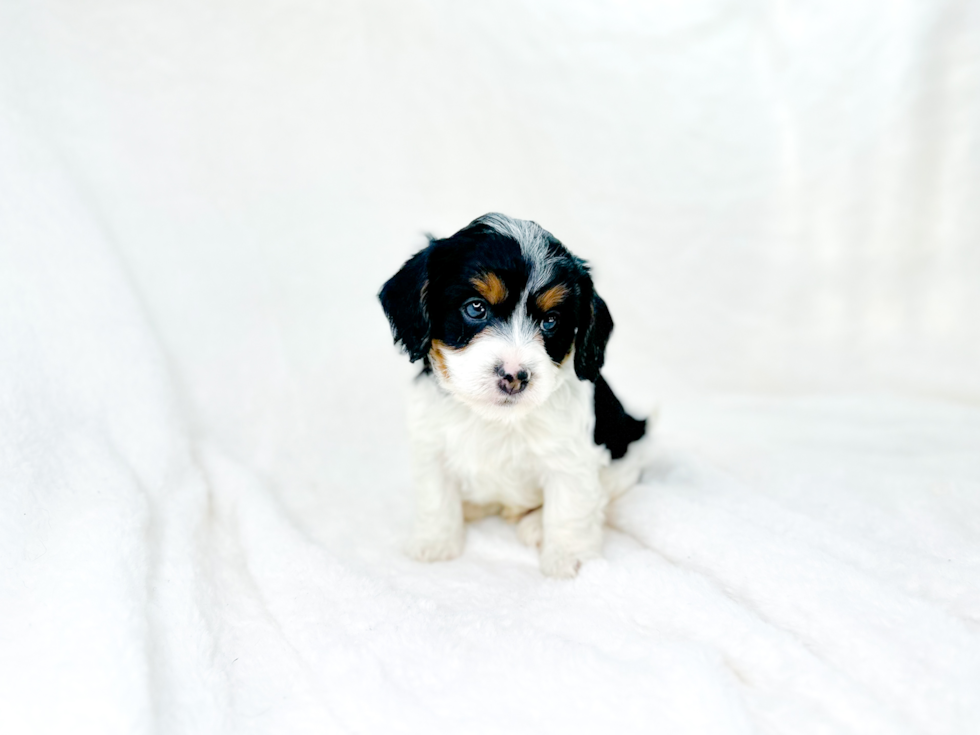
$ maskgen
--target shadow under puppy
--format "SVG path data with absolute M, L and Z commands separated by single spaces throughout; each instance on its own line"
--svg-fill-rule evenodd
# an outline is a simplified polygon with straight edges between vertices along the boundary
M 409 414 L 417 505 L 415 530 L 407 552 L 420 561 L 450 560 L 463 552 L 466 521 L 496 512 L 517 523 L 518 534 L 525 543 L 540 547 L 540 567 L 551 577 L 574 577 L 583 562 L 600 554 L 605 506 L 637 482 L 642 466 L 641 438 L 646 434 L 646 421 L 629 416 L 599 373 L 614 322 L 603 300 L 596 294 L 585 262 L 571 254 L 555 237 L 534 222 L 487 213 L 447 239 L 433 239 L 384 285 L 379 295 L 396 343 L 401 343 L 412 361 L 422 360 L 424 368 L 412 386 Z

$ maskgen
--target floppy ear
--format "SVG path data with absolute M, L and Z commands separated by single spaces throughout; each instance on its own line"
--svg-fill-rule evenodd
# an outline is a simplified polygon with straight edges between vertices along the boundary
M 606 346 L 613 330 L 613 319 L 603 299 L 594 292 L 590 278 L 585 278 L 582 291 L 583 302 L 576 339 L 574 362 L 575 372 L 579 379 L 595 382 L 603 365 Z
M 428 258 L 431 245 L 410 258 L 395 275 L 385 283 L 378 296 L 390 324 L 395 343 L 400 343 L 408 354 L 412 363 L 425 356 L 430 346 L 430 324 L 426 301 L 426 293 L 428 285 Z

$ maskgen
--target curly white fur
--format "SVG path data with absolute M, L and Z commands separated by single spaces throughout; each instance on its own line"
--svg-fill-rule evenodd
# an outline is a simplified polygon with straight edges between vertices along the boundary
M 415 530 L 407 551 L 416 559 L 428 561 L 451 559 L 463 552 L 465 534 L 463 502 L 478 506 L 500 504 L 506 517 L 515 519 L 542 507 L 539 529 L 524 528 L 520 536 L 530 543 L 541 547 L 541 571 L 552 577 L 574 577 L 583 562 L 600 554 L 604 513 L 608 501 L 636 483 L 640 472 L 643 442 L 636 443 L 624 458 L 611 463 L 609 451 L 593 443 L 593 384 L 577 379 L 569 359 L 561 366 L 554 366 L 553 389 L 532 410 L 503 418 L 501 413 L 476 410 L 458 399 L 445 388 L 445 379 L 423 374 L 414 384 L 410 399 L 409 423 L 413 449 L 417 510 Z

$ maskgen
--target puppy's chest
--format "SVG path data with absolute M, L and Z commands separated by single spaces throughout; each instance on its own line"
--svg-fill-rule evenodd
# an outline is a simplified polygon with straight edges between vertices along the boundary
M 477 503 L 501 502 L 507 505 L 533 507 L 541 503 L 542 476 L 547 468 L 536 453 L 533 441 L 525 432 L 503 425 L 468 422 L 452 428 L 447 432 L 444 458 L 448 471 L 458 482 L 464 499 Z

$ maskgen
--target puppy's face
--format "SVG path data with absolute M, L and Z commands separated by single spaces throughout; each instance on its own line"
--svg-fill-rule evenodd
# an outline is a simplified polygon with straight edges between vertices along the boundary
M 397 342 L 402 342 L 412 360 L 422 359 L 446 391 L 488 418 L 505 420 L 519 417 L 546 401 L 568 371 L 562 369 L 570 360 L 579 379 L 595 380 L 613 324 L 602 300 L 595 295 L 585 263 L 571 255 L 552 235 L 533 223 L 497 215 L 485 215 L 451 237 L 430 242 L 429 246 L 415 255 L 383 288 L 380 297 Z

